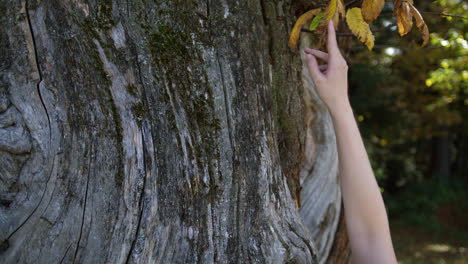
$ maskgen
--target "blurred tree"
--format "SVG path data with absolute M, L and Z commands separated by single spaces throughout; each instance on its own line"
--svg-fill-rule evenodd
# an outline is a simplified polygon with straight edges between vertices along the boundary
M 467 53 L 466 33 L 468 20 L 460 17 L 443 16 L 444 13 L 467 17 L 468 6 L 466 2 L 454 0 L 440 0 L 433 2 L 417 1 L 416 3 L 431 31 L 431 43 L 423 48 L 418 47 L 420 33 L 415 29 L 402 39 L 396 32 L 395 19 L 390 16 L 381 16 L 373 23 L 375 28 L 387 28 L 387 30 L 376 32 L 376 47 L 372 53 L 361 48 L 353 49 L 349 56 L 350 64 L 350 84 L 352 100 L 356 110 L 357 117 L 361 124 L 376 174 L 385 188 L 392 191 L 409 181 L 437 175 L 442 178 L 447 178 L 451 172 L 460 177 L 466 166 L 464 160 L 466 149 L 467 128 L 463 118 L 467 117 L 468 88 Z M 383 12 L 391 13 L 393 9 L 392 3 L 387 3 Z

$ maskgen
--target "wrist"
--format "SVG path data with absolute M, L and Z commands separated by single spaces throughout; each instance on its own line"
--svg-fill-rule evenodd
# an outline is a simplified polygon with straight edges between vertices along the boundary
M 352 108 L 350 104 L 349 100 L 345 99 L 347 100 L 343 100 L 331 103 L 332 104 L 327 104 L 329 110 L 332 117 L 335 117 L 343 115 L 347 113 L 351 113 L 352 115 Z

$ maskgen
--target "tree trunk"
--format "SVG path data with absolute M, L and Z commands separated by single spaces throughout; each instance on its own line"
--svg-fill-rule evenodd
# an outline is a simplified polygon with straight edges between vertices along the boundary
M 327 111 L 314 92 L 311 80 L 299 55 L 287 48 L 287 38 L 299 8 L 304 8 L 299 2 L 261 0 L 240 2 L 236 1 L 94 0 L 1 0 L 0 8 L 0 259 L 2 263 L 325 263 L 334 243 L 343 243 L 342 235 L 336 235 L 340 216 L 341 198 L 337 181 L 337 157 L 333 128 Z

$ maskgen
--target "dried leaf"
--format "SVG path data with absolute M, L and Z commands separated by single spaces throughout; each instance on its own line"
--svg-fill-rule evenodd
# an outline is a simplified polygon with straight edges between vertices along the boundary
M 345 5 L 344 0 L 340 0 L 337 5 L 337 10 L 340 14 L 342 18 L 345 18 L 346 14 L 345 13 Z
M 362 16 L 361 9 L 359 8 L 352 8 L 347 11 L 346 18 L 347 23 L 350 29 L 355 36 L 368 47 L 369 51 L 373 48 L 374 44 L 374 37 L 370 29 L 368 24 L 364 21 Z
M 422 46 L 423 47 L 428 44 L 429 38 L 429 33 L 428 28 L 422 16 L 416 8 L 412 5 L 410 5 L 411 13 L 414 17 L 416 21 L 416 24 L 418 28 L 422 33 L 423 37 L 423 41 Z
M 325 11 L 319 13 L 312 21 L 309 27 L 309 30 L 315 30 L 321 24 L 328 21 L 326 18 L 326 13 L 328 12 L 332 12 L 333 10 L 332 5 L 333 7 L 333 1 L 330 1 L 329 5 Z M 336 7 L 335 12 L 332 18 L 335 27 L 337 29 L 340 17 L 341 14 L 341 18 L 345 18 L 345 5 L 343 0 L 337 0 L 336 3 Z
M 333 18 L 333 22 L 336 29 L 338 26 L 340 15 L 343 20 L 345 17 L 345 5 L 343 1 L 344 0 L 338 0 L 337 5 L 337 9 L 335 13 Z
M 376 19 L 379 15 L 384 6 L 385 2 L 385 0 L 364 0 L 362 6 L 362 15 L 365 22 L 369 23 Z
M 334 25 L 335 29 L 338 27 L 339 21 L 339 12 L 336 12 L 335 15 L 334 15 L 332 20 Z
M 405 0 L 403 0 L 396 9 L 396 12 L 398 31 L 401 37 L 407 34 L 411 29 L 413 25 L 412 16 L 410 6 L 412 6 L 411 2 L 409 2 Z
M 394 4 L 395 8 L 395 14 L 397 18 L 397 22 L 399 34 L 402 36 L 406 35 L 412 29 L 413 23 L 413 17 L 415 18 L 417 26 L 423 37 L 423 41 L 422 46 L 424 46 L 428 43 L 429 39 L 429 31 L 427 26 L 425 23 L 423 18 L 417 9 L 413 5 L 413 0 L 395 0 Z
M 297 42 L 299 39 L 302 26 L 308 22 L 313 17 L 318 14 L 321 10 L 319 7 L 318 9 L 314 9 L 307 12 L 300 16 L 298 20 L 296 22 L 290 34 L 289 43 L 289 47 L 294 48 L 296 48 L 297 44 Z
M 394 15 L 396 15 L 396 12 L 397 10 L 400 6 L 402 2 L 402 0 L 394 0 Z
M 325 20 L 328 21 L 332 19 L 336 12 L 338 3 L 340 1 L 336 0 L 329 0 L 329 4 L 325 10 L 324 12 Z

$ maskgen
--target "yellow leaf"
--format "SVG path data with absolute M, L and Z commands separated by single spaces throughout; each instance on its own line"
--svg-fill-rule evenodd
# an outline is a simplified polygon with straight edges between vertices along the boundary
M 329 5 L 327 7 L 324 12 L 326 22 L 332 19 L 336 12 L 338 3 L 340 1 L 336 0 L 329 0 Z
M 345 5 L 344 0 L 340 0 L 337 5 L 338 12 L 339 12 L 342 18 L 345 18 L 346 14 L 345 13 Z
M 400 36 L 403 36 L 407 34 L 411 29 L 413 25 L 412 19 L 412 15 L 410 7 L 412 2 L 413 1 L 409 2 L 405 0 L 398 1 L 399 5 L 395 7 L 395 11 L 397 19 L 398 33 L 399 31 Z
M 326 23 L 330 20 L 332 20 L 336 29 L 337 29 L 339 21 L 341 14 L 341 18 L 345 18 L 345 7 L 344 0 L 330 0 L 329 4 L 326 9 L 315 17 L 313 21 L 312 21 L 309 29 L 311 30 L 315 30 L 319 25 L 322 26 L 326 25 Z M 321 30 L 319 29 L 319 31 L 323 31 Z
M 364 21 L 362 16 L 361 9 L 359 8 L 352 8 L 347 11 L 346 18 L 347 23 L 350 29 L 355 36 L 368 47 L 369 51 L 373 48 L 374 44 L 374 37 L 370 29 L 368 24 Z
M 429 33 L 428 28 L 423 18 L 417 9 L 412 5 L 410 5 L 411 13 L 414 17 L 418 28 L 422 33 L 423 37 L 423 41 L 422 46 L 423 47 L 428 43 L 429 39 Z
M 337 11 L 334 15 L 332 20 L 334 25 L 335 29 L 337 29 L 339 22 L 339 14 Z
M 364 0 L 362 6 L 362 15 L 364 20 L 368 23 L 372 22 L 372 21 L 378 17 L 385 4 L 385 0 Z
M 333 17 L 333 21 L 335 28 L 335 30 L 338 26 L 339 20 L 341 15 L 341 18 L 345 18 L 345 5 L 343 0 L 338 0 L 337 3 L 337 9 Z
M 300 16 L 298 20 L 296 22 L 290 34 L 289 43 L 289 47 L 294 48 L 296 48 L 297 44 L 297 42 L 299 39 L 302 26 L 311 20 L 313 16 L 317 15 L 320 11 L 321 10 L 319 7 L 318 9 L 314 9 L 307 12 Z

